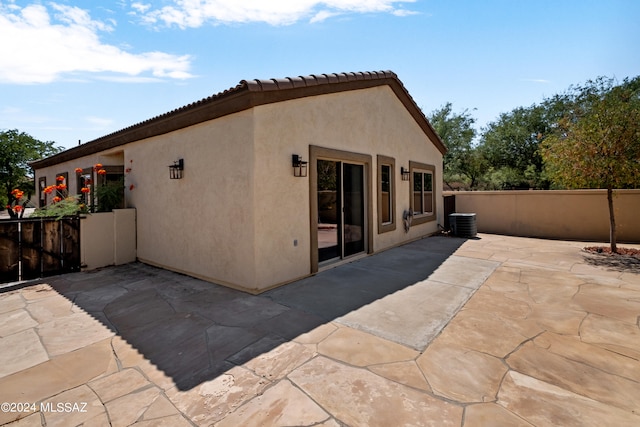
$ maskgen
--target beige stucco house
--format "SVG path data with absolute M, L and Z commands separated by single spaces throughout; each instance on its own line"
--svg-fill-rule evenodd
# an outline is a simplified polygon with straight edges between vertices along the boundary
M 442 194 L 442 161 L 446 148 L 393 71 L 315 75 L 281 79 L 242 81 L 234 88 L 34 163 L 36 181 L 42 189 L 62 175 L 71 193 L 78 193 L 88 178 L 97 179 L 91 165 L 101 162 L 109 180 L 125 176 L 124 207 L 137 210 L 137 256 L 140 261 L 246 291 L 259 292 L 312 274 L 338 263 L 383 250 L 436 232 L 443 221 Z M 171 179 L 169 166 L 182 160 L 181 179 Z M 294 167 L 296 155 L 300 162 Z

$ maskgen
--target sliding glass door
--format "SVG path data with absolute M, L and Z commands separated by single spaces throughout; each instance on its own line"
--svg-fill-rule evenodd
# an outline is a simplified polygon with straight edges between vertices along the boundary
M 317 167 L 318 180 L 317 189 L 318 213 L 318 262 L 344 258 L 365 251 L 365 198 L 364 165 L 330 160 L 317 160 Z

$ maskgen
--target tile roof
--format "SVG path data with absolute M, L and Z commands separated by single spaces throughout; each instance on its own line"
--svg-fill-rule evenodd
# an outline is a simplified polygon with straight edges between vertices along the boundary
M 243 80 L 236 86 L 195 102 L 141 122 L 41 160 L 30 163 L 33 168 L 38 169 L 92 154 L 132 142 L 178 130 L 186 127 L 261 105 L 305 97 L 368 88 L 388 84 L 429 138 L 444 155 L 447 150 L 422 112 L 395 73 L 391 71 L 335 73 L 271 79 Z
M 314 86 L 325 84 L 344 83 L 352 81 L 386 79 L 398 79 L 396 74 L 391 71 L 375 71 L 371 72 L 363 72 L 341 73 L 314 75 L 293 77 L 288 77 L 280 79 L 268 79 L 264 80 L 258 79 L 248 81 L 246 80 L 241 81 L 240 85 L 246 85 L 250 91 L 263 91 L 287 89 Z

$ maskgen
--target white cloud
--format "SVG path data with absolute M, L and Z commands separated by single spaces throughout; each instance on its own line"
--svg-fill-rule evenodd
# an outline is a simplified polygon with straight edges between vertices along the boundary
M 314 16 L 310 19 L 309 23 L 321 22 L 325 20 L 334 16 L 340 15 L 340 13 L 327 11 L 328 10 L 321 10 Z
M 397 9 L 392 12 L 392 14 L 399 17 L 403 17 L 408 16 L 420 14 L 420 12 L 407 10 L 405 9 Z
M 151 5 L 138 2 L 135 2 L 131 4 L 131 8 L 135 10 L 137 12 L 143 14 L 147 12 L 151 7 Z
M 113 32 L 113 25 L 91 19 L 88 12 L 79 8 L 50 2 L 50 9 L 37 3 L 22 8 L 13 4 L 4 5 L 0 2 L 0 55 L 0 83 L 49 83 L 71 73 L 116 73 L 131 76 L 150 75 L 157 78 L 185 79 L 191 77 L 189 73 L 190 59 L 189 55 L 179 56 L 161 52 L 148 52 L 140 54 L 132 54 L 112 45 L 101 43 L 98 32 Z
M 545 79 L 536 79 L 528 78 L 524 78 L 519 80 L 524 81 L 536 83 L 540 83 L 545 84 L 550 83 L 550 81 Z
M 322 21 L 332 16 L 348 13 L 389 13 L 399 16 L 405 16 L 414 13 L 403 9 L 396 9 L 394 5 L 402 3 L 412 3 L 416 0 L 273 0 L 269 1 L 259 0 L 172 0 L 170 5 L 159 8 L 150 8 L 148 3 L 134 3 L 132 6 L 143 21 L 152 24 L 163 24 L 169 26 L 175 25 L 181 28 L 198 27 L 209 21 L 214 24 L 227 23 L 263 22 L 272 25 L 289 25 L 299 21 L 308 19 L 312 22 Z
M 92 116 L 87 116 L 89 117 L 85 117 L 85 121 L 94 126 L 100 129 L 106 128 L 110 126 L 114 123 L 114 120 L 107 118 L 103 118 Z

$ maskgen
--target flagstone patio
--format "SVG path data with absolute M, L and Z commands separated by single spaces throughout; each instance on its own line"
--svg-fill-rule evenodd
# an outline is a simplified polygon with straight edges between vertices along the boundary
M 620 262 L 580 251 L 587 244 L 481 234 L 475 239 L 431 237 L 348 264 L 255 297 L 178 274 L 136 263 L 97 271 L 56 276 L 0 295 L 0 425 L 23 426 L 194 426 L 431 426 L 640 426 L 640 278 L 640 263 L 633 259 Z

